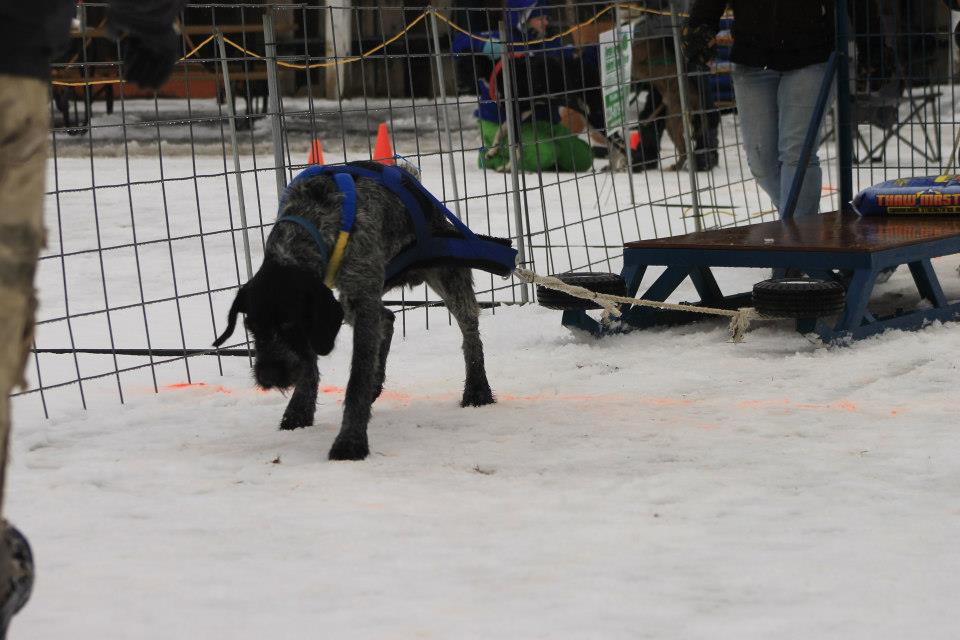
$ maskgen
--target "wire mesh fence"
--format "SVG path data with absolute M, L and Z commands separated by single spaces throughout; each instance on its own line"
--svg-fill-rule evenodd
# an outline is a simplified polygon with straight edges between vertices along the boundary
M 189 4 L 181 17 L 182 56 L 169 83 L 157 94 L 141 92 L 122 82 L 118 46 L 106 33 L 104 5 L 79 3 L 72 49 L 53 65 L 47 207 L 48 242 L 37 274 L 41 305 L 29 389 L 15 399 L 49 415 L 208 378 L 245 364 L 250 355 L 244 339 L 221 350 L 210 349 L 235 291 L 259 264 L 283 186 L 310 162 L 335 163 L 402 156 L 419 167 L 424 185 L 476 232 L 513 238 L 527 267 L 543 274 L 579 270 L 619 271 L 623 242 L 776 219 L 777 210 L 749 170 L 738 115 L 729 57 L 735 16 L 727 12 L 718 27 L 715 56 L 706 67 L 693 67 L 684 62 L 679 40 L 688 2 L 657 0 L 644 4 L 599 2 L 511 3 L 444 3 L 415 7 L 379 2 Z M 857 71 L 851 84 L 857 129 L 854 181 L 857 188 L 892 177 L 953 171 L 957 136 L 953 18 L 942 5 L 904 2 L 854 4 L 852 49 Z M 403 335 L 451 320 L 436 296 L 425 287 L 385 293 L 385 303 L 399 312 Z M 535 293 L 518 282 L 475 272 L 475 286 L 484 307 L 528 302 Z M 832 112 L 822 127 L 819 154 L 824 170 L 821 210 L 837 209 L 835 119 Z

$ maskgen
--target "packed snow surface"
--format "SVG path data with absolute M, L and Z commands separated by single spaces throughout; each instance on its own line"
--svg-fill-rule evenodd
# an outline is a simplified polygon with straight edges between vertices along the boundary
M 386 386 L 370 425 L 371 455 L 364 463 L 330 463 L 325 455 L 339 426 L 351 336 L 347 330 L 333 356 L 324 360 L 316 426 L 291 433 L 276 430 L 286 398 L 254 389 L 243 362 L 231 361 L 227 375 L 128 397 L 128 405 L 46 421 L 21 419 L 15 436 L 9 514 L 31 536 L 38 561 L 37 592 L 13 628 L 19 638 L 864 638 L 956 638 L 960 585 L 957 357 L 960 325 L 937 325 L 915 333 L 894 332 L 844 348 L 820 348 L 781 324 L 758 325 L 741 345 L 729 343 L 722 321 L 593 340 L 567 332 L 554 312 L 529 307 L 504 309 L 482 318 L 490 378 L 499 402 L 486 408 L 459 408 L 462 374 L 458 330 L 444 325 L 395 342 Z
M 486 309 L 481 319 L 489 377 L 499 403 L 481 408 L 459 408 L 463 371 L 459 333 L 441 309 L 408 311 L 392 348 L 385 391 L 374 407 L 369 431 L 372 454 L 364 463 L 327 462 L 326 454 L 339 427 L 353 334 L 346 328 L 332 357 L 321 359 L 321 390 L 315 426 L 289 433 L 276 429 L 287 397 L 255 389 L 246 359 L 205 357 L 86 382 L 83 412 L 76 384 L 46 391 L 47 421 L 36 393 L 15 399 L 15 427 L 6 512 L 33 542 L 38 574 L 34 598 L 14 621 L 10 637 L 36 640 L 370 638 L 746 640 L 753 639 L 954 640 L 960 628 L 960 499 L 958 362 L 960 323 L 935 324 L 915 333 L 893 332 L 842 347 L 825 347 L 797 334 L 789 323 L 756 322 L 743 344 L 731 344 L 723 319 L 594 340 L 561 328 L 559 314 L 533 306 Z M 245 278 L 238 248 L 236 191 L 231 161 L 215 157 L 102 157 L 60 157 L 56 169 L 60 195 L 48 199 L 49 253 L 39 272 L 42 320 L 74 314 L 73 325 L 52 321 L 39 327 L 38 347 L 109 347 L 108 328 L 119 347 L 206 347 L 221 328 L 235 286 Z M 554 272 L 590 263 L 600 270 L 619 270 L 616 247 L 625 240 L 683 232 L 690 223 L 680 197 L 686 174 L 649 172 L 635 178 L 642 206 L 637 217 L 614 215 L 627 201 L 625 176 L 559 176 L 529 199 L 530 220 Z M 472 154 L 459 164 L 467 220 L 477 231 L 506 234 L 512 224 L 506 176 L 478 172 Z M 130 357 L 43 355 L 38 361 L 48 386 L 144 362 Z M 269 162 L 243 177 L 249 218 L 272 221 L 277 196 Z M 756 191 L 713 189 L 709 224 L 730 223 L 763 208 Z M 910 308 L 920 302 L 904 268 L 876 291 L 888 305 Z M 933 261 L 949 299 L 960 299 L 957 256 Z M 717 277 L 725 291 L 747 290 L 767 273 L 724 269 Z M 449 197 L 445 168 L 436 157 L 424 160 L 425 179 L 436 193 Z M 709 180 L 737 180 L 746 164 L 727 157 Z M 485 301 L 512 298 L 486 275 L 477 277 Z M 256 265 L 262 234 L 251 233 Z M 108 327 L 101 309 L 119 306 Z M 673 299 L 696 300 L 688 285 Z

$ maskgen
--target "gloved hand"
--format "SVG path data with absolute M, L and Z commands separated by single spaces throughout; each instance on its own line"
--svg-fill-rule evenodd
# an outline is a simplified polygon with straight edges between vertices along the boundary
M 685 57 L 691 66 L 704 66 L 716 56 L 716 44 L 715 40 L 716 29 L 704 24 L 694 26 L 686 25 L 680 35 Z
M 500 40 L 492 39 L 483 43 L 482 52 L 490 58 L 495 60 L 500 58 L 505 47 Z
M 179 38 L 172 26 L 163 32 L 147 37 L 130 33 L 125 36 L 120 43 L 123 74 L 125 79 L 142 87 L 157 89 L 168 79 L 179 56 Z

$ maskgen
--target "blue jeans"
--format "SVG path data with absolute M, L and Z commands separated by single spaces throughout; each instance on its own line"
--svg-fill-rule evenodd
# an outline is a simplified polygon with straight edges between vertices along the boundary
M 770 197 L 778 210 L 785 204 L 796 172 L 804 140 L 815 106 L 827 65 L 822 63 L 787 72 L 783 72 L 736 64 L 732 72 L 743 140 L 750 169 L 760 186 Z M 818 214 L 821 192 L 822 172 L 815 147 L 805 175 L 794 216 Z

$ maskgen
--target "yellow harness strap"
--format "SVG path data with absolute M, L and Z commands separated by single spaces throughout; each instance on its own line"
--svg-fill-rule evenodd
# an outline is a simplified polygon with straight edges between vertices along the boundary
M 326 270 L 324 284 L 329 288 L 333 289 L 336 274 L 342 261 L 346 246 L 350 236 L 350 232 L 341 230 L 336 241 L 333 251 Z

